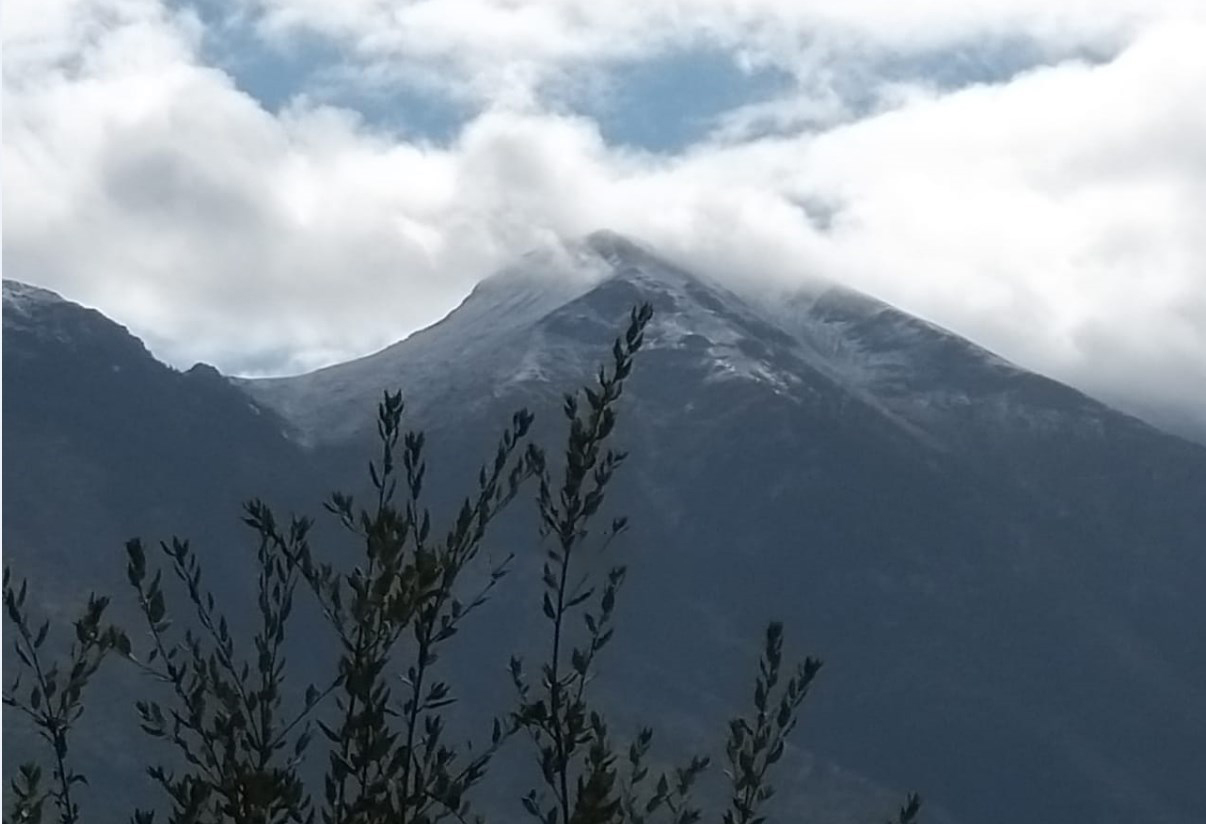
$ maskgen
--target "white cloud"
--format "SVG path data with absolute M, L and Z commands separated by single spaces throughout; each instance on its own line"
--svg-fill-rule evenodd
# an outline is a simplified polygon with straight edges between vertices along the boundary
M 777 66 L 814 82 L 818 71 L 833 63 L 940 51 L 958 45 L 1014 40 L 1027 41 L 1056 55 L 1086 49 L 1112 54 L 1152 21 L 1202 14 L 1197 0 L 1081 0 L 1053 3 L 1048 0 L 981 0 L 975 3 L 934 0 L 629 0 L 420 0 L 403 4 L 382 0 L 241 0 L 266 35 L 284 41 L 300 34 L 319 35 L 349 47 L 367 63 L 395 68 L 399 76 L 441 81 L 447 91 L 480 99 L 528 106 L 540 97 L 541 86 L 561 80 L 566 72 L 591 69 L 604 63 L 634 60 L 671 48 L 707 44 L 731 50 L 740 65 Z
M 1153 28 L 1111 64 L 1092 67 L 1072 64 L 1032 72 L 1004 86 L 975 88 L 928 100 L 828 133 L 809 145 L 801 187 L 813 186 L 848 204 L 833 229 L 850 279 L 887 298 L 945 322 L 1031 365 L 1113 393 L 1152 384 L 1151 375 L 1176 371 L 1181 377 L 1161 390 L 1199 405 L 1206 385 L 1206 320 L 1199 296 L 1206 291 L 1206 242 L 1197 226 L 1206 204 L 1206 112 L 1191 103 L 1206 77 L 1206 57 L 1198 47 L 1206 29 L 1199 25 L 1171 25 Z M 1123 377 L 1117 357 L 1092 330 L 1106 330 L 1113 347 L 1127 339 L 1133 374 Z
M 1206 205 L 1206 111 L 1195 102 L 1206 81 L 1206 23 L 1178 3 L 1062 4 L 1058 13 L 1032 0 L 979 4 L 975 16 L 945 3 L 662 3 L 653 18 L 633 4 L 490 3 L 494 42 L 466 14 L 423 23 L 424 2 L 402 7 L 415 29 L 386 30 L 381 49 L 400 48 L 422 31 L 431 56 L 428 71 L 499 60 L 517 76 L 540 76 L 569 60 L 606 61 L 688 37 L 741 38 L 759 60 L 821 20 L 833 37 L 913 48 L 1019 30 L 1069 47 L 1111 41 L 1120 53 L 1104 63 L 1059 62 L 992 84 L 947 91 L 897 84 L 884 111 L 816 118 L 828 125 L 758 139 L 741 123 L 673 157 L 610 147 L 588 118 L 551 114 L 530 83 L 483 109 L 450 145 L 437 147 L 376 132 L 351 112 L 299 101 L 278 114 L 267 111 L 199 57 L 199 22 L 148 0 L 75 0 L 58 4 L 20 0 L 6 13 L 4 149 L 7 275 L 55 288 L 130 325 L 162 356 L 182 365 L 201 358 L 230 371 L 298 370 L 368 352 L 436 319 L 486 273 L 550 235 L 577 235 L 604 226 L 639 235 L 687 263 L 726 277 L 782 282 L 817 275 L 839 278 L 940 322 L 1027 365 L 1104 394 L 1206 414 L 1206 242 L 1197 227 Z M 306 25 L 362 42 L 387 6 L 277 0 L 268 21 L 282 31 Z M 618 29 L 633 34 L 632 44 L 608 45 Z

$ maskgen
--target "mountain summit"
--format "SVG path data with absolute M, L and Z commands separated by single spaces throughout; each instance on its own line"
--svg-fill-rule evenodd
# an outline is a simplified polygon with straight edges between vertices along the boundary
M 373 355 L 296 377 L 248 380 L 239 382 L 254 397 L 290 420 L 300 441 L 311 444 L 340 442 L 372 428 L 372 407 L 384 387 L 403 388 L 417 412 L 430 407 L 457 387 L 473 386 L 486 396 L 501 396 L 519 384 L 545 384 L 561 390 L 586 374 L 630 307 L 645 301 L 656 311 L 646 337 L 648 350 L 672 351 L 709 381 L 746 381 L 803 402 L 823 397 L 834 404 L 868 407 L 916 436 L 943 439 L 952 419 L 1015 426 L 1075 425 L 1101 429 L 1103 417 L 1120 424 L 1122 417 L 1076 391 L 1026 371 L 956 335 L 847 287 L 817 282 L 779 295 L 751 288 L 740 293 L 672 263 L 640 243 L 612 231 L 599 231 L 576 241 L 535 251 L 483 281 L 445 319 Z

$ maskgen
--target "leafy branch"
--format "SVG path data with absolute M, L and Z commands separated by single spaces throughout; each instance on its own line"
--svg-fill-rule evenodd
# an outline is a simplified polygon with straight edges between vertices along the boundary
M 40 822 L 46 800 L 51 800 L 57 810 L 59 824 L 76 824 L 80 819 L 80 811 L 72 792 L 74 786 L 86 783 L 86 777 L 72 769 L 70 761 L 70 733 L 84 711 L 83 693 L 111 651 L 130 654 L 130 641 L 119 628 L 102 623 L 109 603 L 107 598 L 90 595 L 84 612 L 74 623 L 75 633 L 64 664 L 45 660 L 44 650 L 51 624 L 46 620 L 35 631 L 26 610 L 27 584 L 12 585 L 10 571 L 6 566 L 3 573 L 3 597 L 6 616 L 17 632 L 13 647 L 19 663 L 12 684 L 3 692 L 3 703 L 18 710 L 28 717 L 41 737 L 49 744 L 53 757 L 51 787 L 43 789 L 41 768 L 33 761 L 22 764 L 11 784 L 15 801 L 11 821 Z M 22 681 L 27 675 L 32 682 L 24 689 Z

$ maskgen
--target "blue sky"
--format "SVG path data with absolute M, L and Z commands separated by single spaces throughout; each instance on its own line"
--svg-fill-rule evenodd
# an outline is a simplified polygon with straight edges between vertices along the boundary
M 437 87 L 396 75 L 382 81 L 369 79 L 354 50 L 321 32 L 301 31 L 282 41 L 265 39 L 251 16 L 232 14 L 230 4 L 214 0 L 192 3 L 176 1 L 171 6 L 197 15 L 205 25 L 199 53 L 205 62 L 226 72 L 239 87 L 270 111 L 279 111 L 301 97 L 355 110 L 368 126 L 407 139 L 447 145 L 482 109 L 482 101 L 459 100 Z M 609 144 L 660 153 L 679 152 L 714 135 L 727 113 L 755 104 L 771 104 L 794 93 L 798 80 L 784 65 L 742 65 L 740 51 L 713 43 L 687 43 L 646 55 L 575 67 L 546 100 L 553 109 L 591 118 Z M 948 90 L 984 83 L 1000 83 L 1021 72 L 1046 64 L 1052 57 L 1027 37 L 981 35 L 970 41 L 897 55 L 889 53 L 850 61 L 848 77 L 839 78 L 843 99 L 853 110 L 865 112 L 876 105 L 877 80 L 921 83 Z M 1098 59 L 1092 48 L 1066 48 L 1059 58 Z
M 484 276 L 533 247 L 606 227 L 629 233 L 707 274 L 780 288 L 821 278 L 848 283 L 953 329 L 1017 361 L 1115 400 L 1152 403 L 1206 418 L 1206 243 L 1198 226 L 1206 203 L 1206 112 L 1193 104 L 1206 81 L 1206 8 L 1194 0 L 1105 0 L 1083 5 L 1034 0 L 826 0 L 343 0 L 11 0 L 4 30 L 5 272 L 97 307 L 141 334 L 159 356 L 182 367 L 202 359 L 234 374 L 294 373 L 369 352 L 438 319 Z
M 368 126 L 408 139 L 447 145 L 473 118 L 481 106 L 450 97 L 437 88 L 396 78 L 387 83 L 369 82 L 351 70 L 357 59 L 348 49 L 318 35 L 304 34 L 283 43 L 266 43 L 248 20 L 228 20 L 220 3 L 183 5 L 194 10 L 206 24 L 202 50 L 205 61 L 226 71 L 238 86 L 270 111 L 278 111 L 303 96 L 355 110 Z M 550 102 L 556 109 L 592 118 L 608 143 L 655 152 L 676 152 L 708 137 L 725 113 L 751 103 L 771 100 L 792 90 L 793 76 L 773 66 L 742 68 L 731 52 L 710 45 L 676 48 L 667 53 L 584 68 L 581 73 L 589 76 L 580 87 L 553 94 Z M 957 83 L 976 79 L 984 67 L 968 64 L 965 77 L 949 71 L 946 78 Z M 961 75 L 965 61 L 952 54 Z

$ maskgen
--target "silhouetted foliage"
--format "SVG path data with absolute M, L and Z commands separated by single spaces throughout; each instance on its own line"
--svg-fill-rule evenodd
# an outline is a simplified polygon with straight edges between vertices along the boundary
M 636 310 L 593 384 L 565 397 L 563 410 L 569 426 L 562 470 L 555 475 L 543 450 L 528 439 L 534 416 L 517 411 L 450 524 L 439 531 L 424 500 L 425 436 L 402 428 L 404 406 L 400 393 L 386 393 L 378 409 L 379 458 L 368 465 L 374 496 L 366 507 L 337 492 L 325 507 L 361 548 L 357 565 L 349 571 L 319 560 L 310 543 L 312 521 L 300 517 L 280 525 L 269 507 L 257 499 L 245 504 L 244 521 L 256 535 L 256 626 L 250 640 L 236 637 L 188 542 L 174 538 L 150 554 L 139 539 L 127 543 L 128 579 L 145 625 L 146 649 L 134 650 L 125 632 L 102 622 L 109 600 L 93 596 L 75 627 L 76 638 L 63 665 L 47 664 L 43 651 L 50 624 L 33 629 L 25 609 L 26 584 L 12 588 L 5 570 L 4 599 L 20 669 L 3 701 L 29 717 L 54 755 L 49 787 L 36 761 L 23 764 L 11 780 L 10 822 L 40 822 L 49 800 L 63 824 L 82 820 L 70 790 L 85 779 L 70 767 L 70 732 L 83 711 L 83 693 L 107 655 L 117 651 L 161 686 L 134 702 L 142 732 L 168 743 L 178 755 L 173 766 L 151 765 L 147 772 L 165 793 L 170 824 L 311 824 L 420 824 L 482 820 L 469 798 L 501 748 L 518 732 L 532 740 L 540 783 L 521 796 L 521 808 L 543 824 L 644 824 L 653 820 L 692 824 L 703 816 L 691 792 L 711 761 L 702 755 L 654 778 L 648 765 L 654 731 L 645 727 L 626 746 L 614 742 L 606 713 L 593 699 L 591 688 L 599 656 L 613 638 L 617 603 L 627 570 L 620 564 L 597 576 L 595 561 L 626 527 L 623 517 L 598 527 L 610 483 L 627 456 L 609 446 L 623 390 L 653 311 L 647 304 Z M 543 547 L 541 609 L 548 626 L 547 655 L 531 683 L 518 656 L 510 661 L 516 708 L 491 724 L 485 747 L 455 746 L 446 735 L 458 696 L 436 667 L 442 651 L 508 572 L 513 556 L 479 570 L 481 546 L 493 520 L 512 503 L 529 481 L 535 481 Z M 782 625 L 770 624 L 756 680 L 752 715 L 731 721 L 726 749 L 730 798 L 723 824 L 762 824 L 762 805 L 774 794 L 769 773 L 781 757 L 821 662 L 808 657 L 784 678 Z M 294 700 L 285 646 L 298 587 L 309 592 L 339 646 L 330 676 Z M 316 746 L 324 749 L 321 787 L 308 784 L 307 760 Z M 163 569 L 178 582 L 190 605 L 183 610 L 169 603 Z M 898 824 L 916 823 L 921 802 L 914 794 L 899 811 Z M 135 810 L 134 824 L 154 823 L 156 811 Z
M 788 680 L 775 701 L 775 691 L 781 675 L 783 629 L 781 623 L 773 622 L 767 628 L 764 650 L 755 684 L 753 701 L 755 713 L 752 719 L 738 718 L 730 722 L 729 737 L 726 747 L 732 790 L 730 804 L 723 817 L 724 824 L 760 824 L 765 819 L 757 814 L 761 805 L 773 795 L 774 789 L 767 779 L 770 768 L 781 759 L 786 745 L 787 737 L 796 725 L 798 709 L 821 667 L 821 660 L 807 657 Z
M 130 642 L 120 629 L 102 623 L 109 602 L 107 598 L 91 595 L 86 608 L 74 624 L 75 635 L 65 661 L 47 661 L 43 651 L 51 626 L 46 620 L 35 631 L 26 610 L 27 583 L 12 586 L 7 567 L 3 574 L 3 598 L 7 619 L 17 632 L 12 646 L 19 664 L 12 682 L 3 694 L 3 702 L 26 715 L 52 752 L 51 786 L 43 787 L 41 767 L 32 762 L 23 764 L 11 784 L 14 800 L 8 820 L 15 822 L 40 822 L 47 799 L 52 801 L 60 824 L 72 824 L 81 820 L 79 807 L 72 797 L 72 787 L 86 782 L 86 777 L 72 769 L 70 761 L 70 736 L 73 725 L 83 713 L 83 693 L 105 658 L 113 650 L 129 654 Z
M 921 800 L 920 795 L 914 793 L 910 793 L 905 803 L 900 809 L 895 824 L 913 824 L 920 820 Z M 888 824 L 893 824 L 893 822 L 888 822 Z

